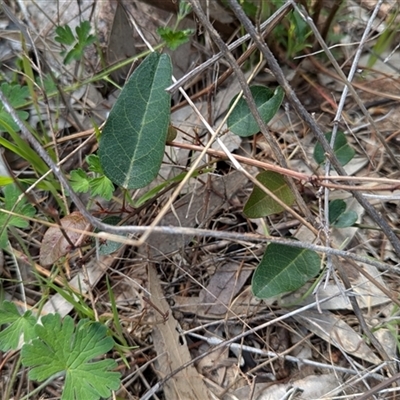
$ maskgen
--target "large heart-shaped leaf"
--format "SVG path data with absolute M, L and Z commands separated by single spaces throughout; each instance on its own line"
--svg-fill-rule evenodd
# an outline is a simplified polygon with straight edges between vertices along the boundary
M 320 269 L 320 259 L 317 253 L 313 251 L 305 249 L 297 248 L 286 245 L 271 243 L 267 248 L 262 259 L 255 272 L 252 279 L 252 289 L 253 293 L 256 297 L 264 299 L 272 297 L 288 292 L 296 290 L 304 285 L 308 280 L 317 275 Z
M 284 209 L 282 206 L 269 196 L 257 186 L 254 186 L 253 190 L 249 198 L 244 207 L 244 213 L 250 218 L 259 218 L 282 212 Z M 257 175 L 256 179 L 261 183 L 287 205 L 290 206 L 295 202 L 295 196 L 287 184 L 283 176 L 273 171 L 265 171 Z
M 274 116 L 278 110 L 284 98 L 284 93 L 281 87 L 278 87 L 275 91 L 263 86 L 252 86 L 250 90 L 256 104 L 261 117 L 265 123 L 268 123 Z M 260 131 L 260 129 L 249 108 L 245 99 L 241 98 L 230 115 L 227 121 L 228 128 L 235 134 L 239 136 L 245 137 L 253 135 Z M 231 105 L 235 101 L 237 96 L 231 101 Z
M 128 189 L 132 189 L 144 187 L 156 177 L 162 161 L 170 117 L 170 95 L 164 90 L 171 84 L 172 68 L 169 55 L 154 52 L 147 57 L 134 72 L 124 87 L 108 118 L 103 130 L 99 144 L 99 156 L 105 175 L 114 183 Z

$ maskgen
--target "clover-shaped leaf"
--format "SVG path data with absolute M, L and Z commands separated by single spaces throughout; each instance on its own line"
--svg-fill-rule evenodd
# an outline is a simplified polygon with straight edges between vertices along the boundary
M 114 360 L 106 359 L 94 362 L 93 359 L 105 354 L 113 347 L 114 343 L 111 337 L 106 336 L 107 327 L 97 322 L 92 322 L 86 319 L 80 321 L 75 329 L 73 319 L 67 315 L 62 323 L 59 314 L 48 314 L 41 319 L 42 325 L 36 325 L 35 329 L 37 337 L 29 344 L 24 345 L 21 352 L 22 362 L 25 366 L 33 368 L 29 371 L 29 378 L 40 382 L 54 376 L 65 376 L 65 383 L 61 400 L 76 400 L 80 399 L 91 400 L 96 400 L 101 397 L 108 398 L 113 390 L 118 390 L 120 383 L 120 374 L 111 370 L 117 366 Z

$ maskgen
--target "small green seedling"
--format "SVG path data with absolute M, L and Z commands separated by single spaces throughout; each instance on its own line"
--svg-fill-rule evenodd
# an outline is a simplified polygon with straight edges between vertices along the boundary
M 63 61 L 65 65 L 69 64 L 74 60 L 79 60 L 82 58 L 85 48 L 92 44 L 96 41 L 96 37 L 90 34 L 90 29 L 91 29 L 89 21 L 82 21 L 80 25 L 75 28 L 76 34 L 75 36 L 71 29 L 68 25 L 63 26 L 57 26 L 56 31 L 57 36 L 55 38 L 56 41 L 72 49 L 68 51 L 66 50 L 61 52 L 61 55 L 65 56 Z
M 191 8 L 190 4 L 185 1 L 181 0 L 179 3 L 179 10 L 176 22 L 173 28 L 167 26 L 158 28 L 157 32 L 161 38 L 165 41 L 166 45 L 172 50 L 174 50 L 183 44 L 188 42 L 191 36 L 195 31 L 192 29 L 179 30 L 177 29 L 180 22 L 191 12 Z
M 157 32 L 160 36 L 166 43 L 166 44 L 171 50 L 175 50 L 177 48 L 181 45 L 188 42 L 191 35 L 195 32 L 191 29 L 179 30 L 175 30 L 169 27 L 161 27 L 157 29 Z
M 86 157 L 86 161 L 89 167 L 90 175 L 80 168 L 76 170 L 71 171 L 70 180 L 71 187 L 77 192 L 82 193 L 86 193 L 90 191 L 91 196 L 99 196 L 107 200 L 111 200 L 114 190 L 114 186 L 110 179 L 105 176 L 98 157 L 97 155 L 90 155 Z

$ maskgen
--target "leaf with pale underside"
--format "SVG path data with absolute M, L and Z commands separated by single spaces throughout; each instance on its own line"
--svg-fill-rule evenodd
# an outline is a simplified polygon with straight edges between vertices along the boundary
M 160 55 L 154 52 L 147 57 L 134 72 L 124 87 L 108 118 L 103 130 L 99 144 L 99 158 L 105 174 L 112 182 L 127 189 L 141 188 L 149 184 L 156 176 L 160 168 L 164 152 L 170 117 L 170 96 L 165 90 L 171 83 L 172 70 L 170 58 L 165 54 Z
M 277 112 L 284 98 L 284 93 L 281 87 L 278 87 L 275 91 L 263 86 L 252 86 L 250 90 L 256 104 L 259 113 L 264 123 L 268 123 L 274 116 Z M 241 98 L 238 102 L 228 118 L 227 123 L 229 129 L 236 135 L 244 137 L 251 136 L 260 131 L 260 128 L 249 108 L 245 99 Z M 236 100 L 236 96 L 232 101 L 231 104 Z
M 284 209 L 281 205 L 257 186 L 254 186 L 253 190 L 249 198 L 244 207 L 244 212 L 248 218 L 259 218 L 282 212 Z M 282 175 L 272 171 L 264 171 L 257 175 L 256 179 L 261 183 L 283 202 L 283 203 L 290 207 L 295 201 L 295 197 Z

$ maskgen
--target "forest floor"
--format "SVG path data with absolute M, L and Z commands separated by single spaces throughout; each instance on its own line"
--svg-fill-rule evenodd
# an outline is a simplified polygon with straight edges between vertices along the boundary
M 2 399 L 182 399 L 398 399 L 400 379 L 398 356 L 400 221 L 400 154 L 399 3 L 391 0 L 279 1 L 204 1 L 190 0 L 193 9 L 185 8 L 177 1 L 31 1 L 11 0 L 3 3 L 0 16 L 1 103 L 0 116 L 0 272 L 1 276 L 0 341 L 1 358 L 0 395 Z M 162 141 L 163 160 L 154 178 L 141 186 L 130 187 L 121 160 L 132 151 L 132 169 L 140 168 L 140 156 L 159 148 L 158 132 L 141 130 L 164 111 L 134 115 L 147 89 L 159 93 L 135 71 L 153 49 L 169 55 L 176 84 L 169 89 L 168 112 L 172 137 Z M 130 75 L 135 83 L 122 104 L 121 91 Z M 138 137 L 130 140 L 131 129 L 139 121 Z M 149 157 L 144 163 L 149 170 L 158 163 Z M 250 87 L 257 107 L 247 103 Z M 243 89 L 244 96 L 235 107 L 232 102 Z M 257 124 L 253 116 L 258 111 L 263 122 Z M 111 135 L 110 147 L 105 147 L 105 135 Z M 118 114 L 118 103 L 127 113 Z M 153 66 L 141 72 L 152 74 Z

